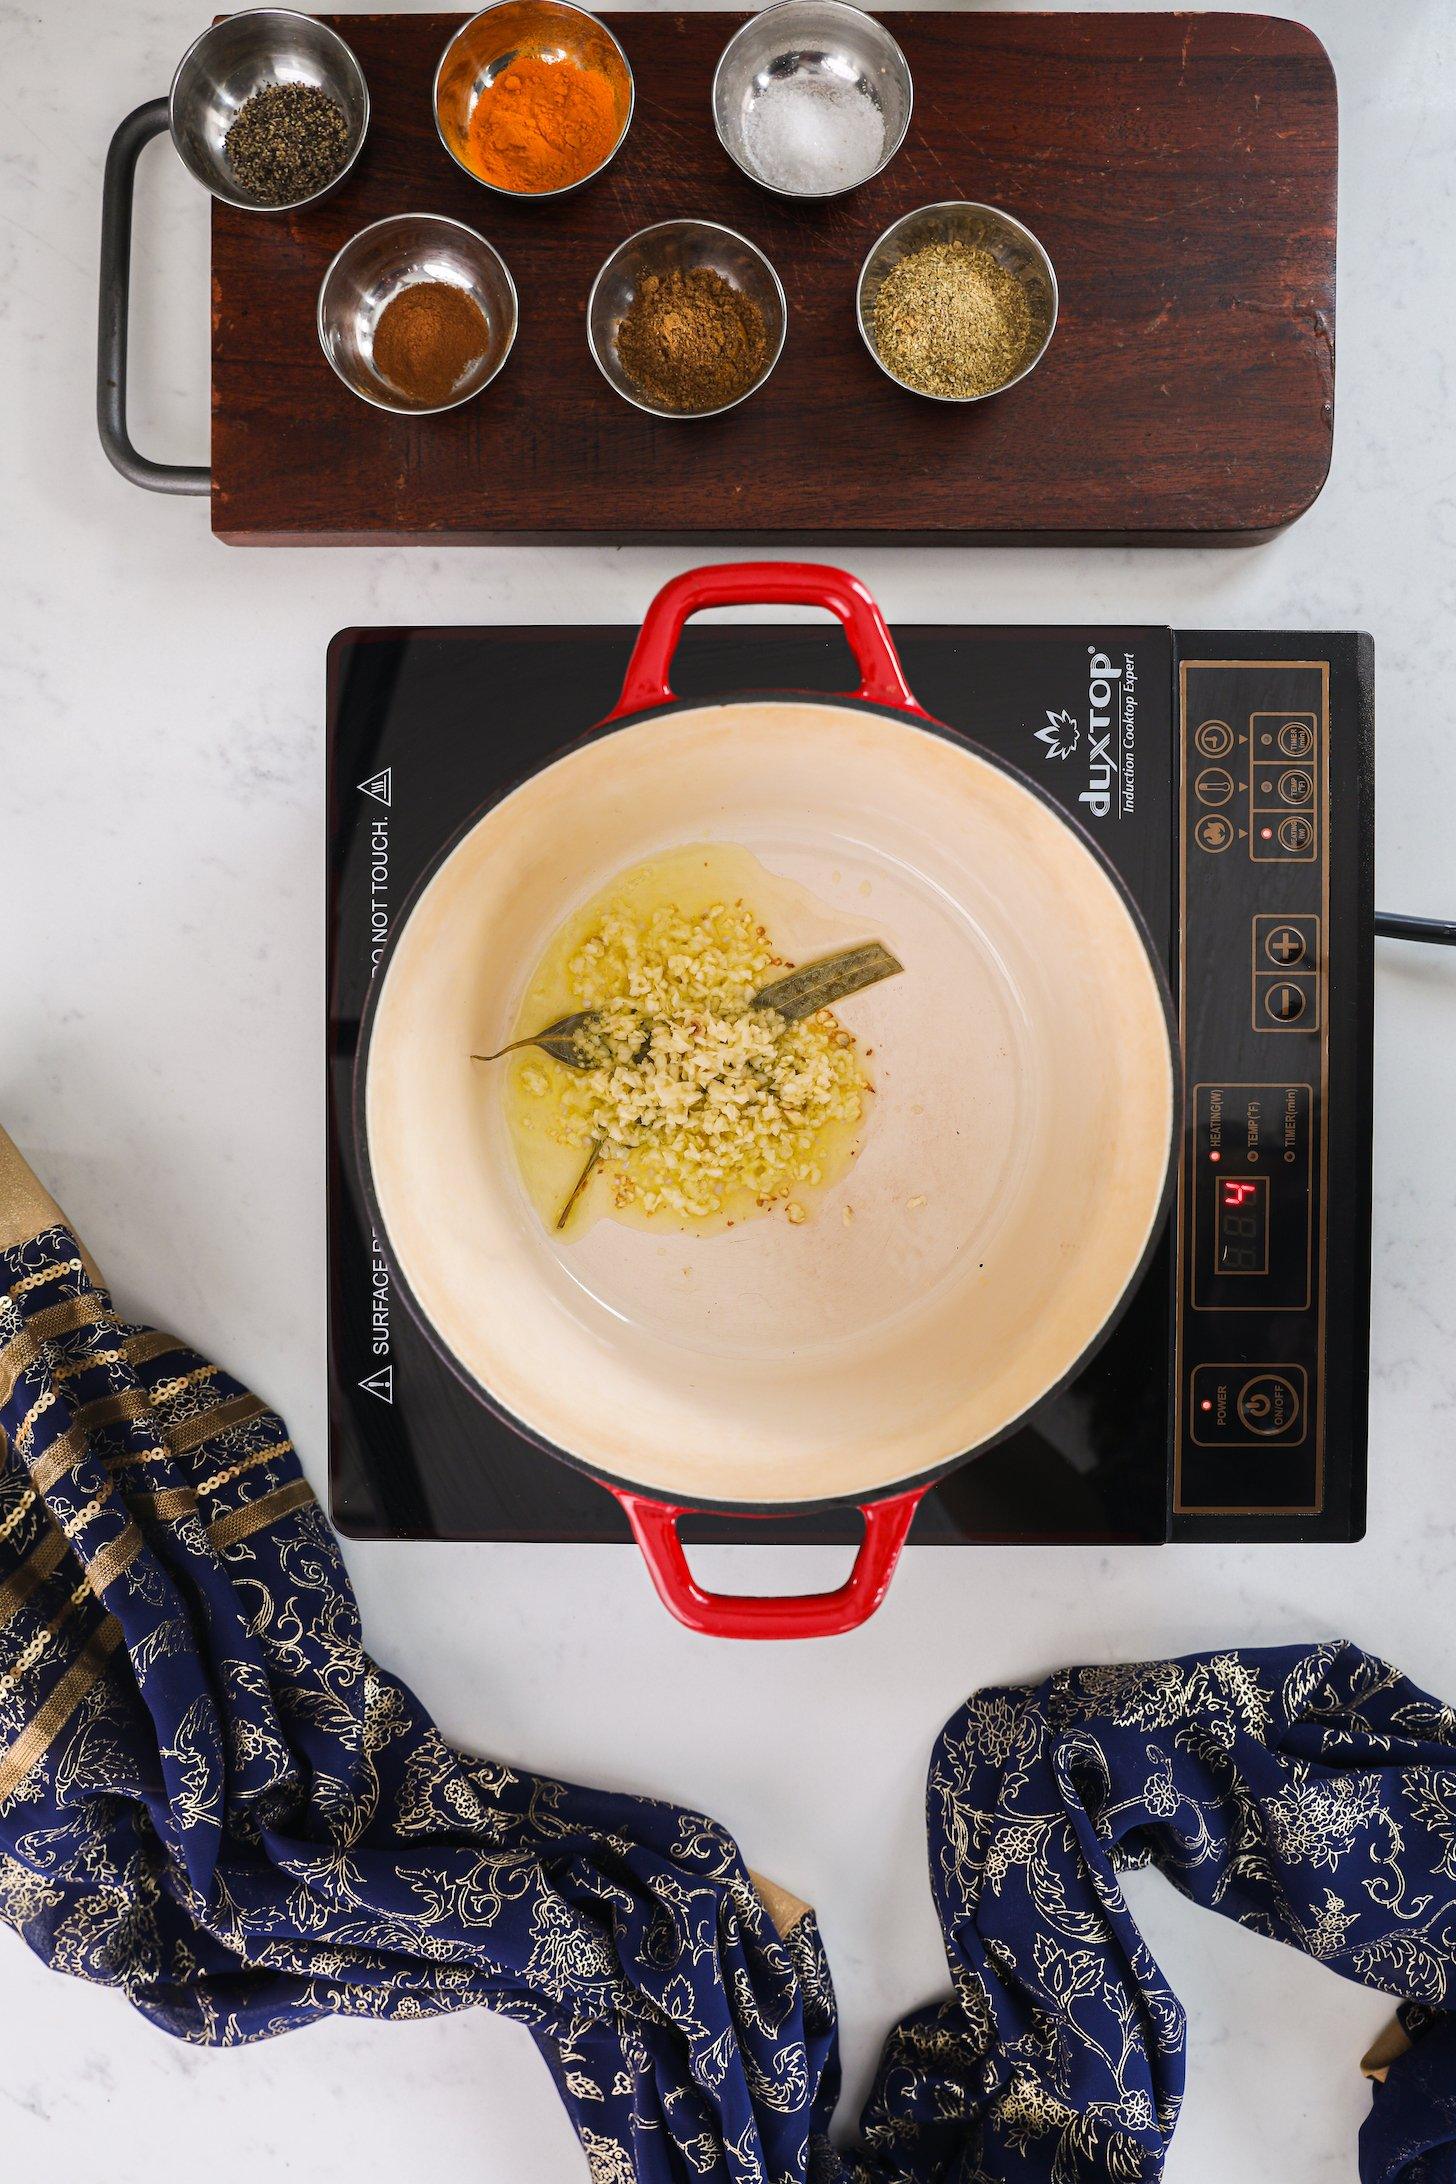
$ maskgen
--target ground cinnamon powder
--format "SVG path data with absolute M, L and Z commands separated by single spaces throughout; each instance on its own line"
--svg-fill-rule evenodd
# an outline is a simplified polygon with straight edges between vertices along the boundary
M 763 315 L 756 303 L 711 267 L 697 266 L 644 277 L 618 330 L 617 351 L 621 365 L 641 392 L 658 406 L 686 413 L 720 408 L 742 396 L 760 376 L 768 359 L 769 339 Z
M 585 178 L 612 153 L 621 128 L 615 93 L 605 74 L 568 58 L 550 62 L 525 54 L 500 73 L 478 99 L 470 120 L 467 147 L 470 166 L 482 179 L 501 189 L 524 194 L 540 194 L 569 186 Z
M 449 403 L 466 372 L 487 352 L 490 331 L 483 313 L 469 293 L 449 282 L 423 281 L 406 287 L 387 304 L 374 330 L 373 363 L 397 394 L 425 409 Z

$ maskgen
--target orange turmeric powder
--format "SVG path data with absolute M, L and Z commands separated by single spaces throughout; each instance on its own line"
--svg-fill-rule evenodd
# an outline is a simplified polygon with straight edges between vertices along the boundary
M 510 64 L 479 97 L 469 125 L 468 153 L 471 166 L 482 179 L 503 190 L 536 195 L 567 187 L 591 173 L 614 149 L 620 127 L 614 90 L 605 75 L 567 58 L 551 62 L 526 54 Z

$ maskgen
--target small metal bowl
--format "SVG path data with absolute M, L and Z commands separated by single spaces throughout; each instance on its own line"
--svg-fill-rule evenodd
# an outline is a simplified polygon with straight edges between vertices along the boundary
M 169 104 L 170 130 L 174 146 L 187 169 L 214 197 L 238 209 L 267 213 L 288 212 L 320 199 L 339 186 L 354 164 L 367 134 L 370 106 L 366 82 L 357 59 L 342 38 L 316 18 L 285 9 L 265 8 L 228 16 L 203 32 L 184 53 L 172 80 Z M 263 204 L 238 189 L 224 140 L 243 106 L 259 89 L 286 83 L 306 84 L 324 92 L 342 111 L 349 130 L 349 152 L 338 174 L 324 187 L 284 204 Z
M 412 416 L 435 415 L 460 406 L 482 391 L 501 370 L 515 341 L 518 321 L 517 295 L 510 272 L 494 248 L 471 228 L 444 216 L 408 213 L 386 218 L 361 230 L 341 248 L 326 271 L 318 294 L 317 323 L 321 348 L 337 375 L 352 392 L 377 408 Z M 383 309 L 404 289 L 420 281 L 444 281 L 466 290 L 482 311 L 490 338 L 484 355 L 447 403 L 428 406 L 409 402 L 380 374 L 373 361 L 373 336 Z
M 450 157 L 479 185 L 513 201 L 543 202 L 568 196 L 602 174 L 626 139 L 635 106 L 635 79 L 622 47 L 601 20 L 566 0 L 499 0 L 466 22 L 447 44 L 436 70 L 433 99 L 437 132 Z M 597 166 L 571 183 L 550 191 L 506 190 L 477 173 L 468 156 L 469 129 L 480 95 L 523 54 L 551 61 L 569 59 L 605 75 L 613 90 L 620 128 L 611 149 Z
M 784 290 L 770 261 L 755 244 L 724 225 L 683 217 L 647 227 L 630 236 L 612 252 L 596 276 L 587 304 L 587 335 L 591 354 L 608 383 L 632 406 L 652 416 L 672 420 L 695 420 L 724 415 L 757 392 L 772 374 L 782 352 L 787 328 L 787 305 Z M 623 369 L 617 353 L 617 334 L 643 277 L 698 267 L 709 267 L 755 302 L 762 313 L 769 340 L 769 356 L 757 379 L 731 402 L 702 410 L 681 410 L 658 406 L 645 396 Z
M 945 201 L 915 209 L 890 225 L 873 245 L 864 262 L 858 282 L 857 313 L 860 333 L 873 359 L 895 384 L 924 399 L 957 405 L 989 399 L 1026 379 L 1043 357 L 1053 336 L 1058 314 L 1058 286 L 1052 262 L 1041 243 L 1022 223 L 994 206 L 965 201 Z M 987 249 L 1000 264 L 1016 274 L 1027 296 L 1033 332 L 1022 364 L 1004 383 L 982 395 L 956 396 L 929 394 L 894 373 L 878 351 L 873 332 L 875 308 L 881 285 L 895 265 L 925 245 L 954 241 Z
M 832 197 L 861 186 L 886 167 L 901 147 L 909 125 L 914 97 L 910 69 L 898 44 L 880 22 L 843 0 L 782 0 L 751 17 L 731 38 L 718 63 L 712 87 L 712 108 L 719 141 L 744 174 L 774 194 L 798 200 Z M 821 190 L 787 191 L 766 180 L 754 164 L 747 147 L 749 117 L 769 87 L 795 77 L 852 86 L 874 106 L 884 121 L 884 148 L 878 163 L 853 183 Z

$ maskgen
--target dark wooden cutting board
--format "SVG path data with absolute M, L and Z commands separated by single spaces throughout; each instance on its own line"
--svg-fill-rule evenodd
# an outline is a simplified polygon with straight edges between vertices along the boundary
M 1257 15 L 909 13 L 887 17 L 913 70 L 916 108 L 906 143 L 885 174 L 851 196 L 804 208 L 770 197 L 739 174 L 717 144 L 708 107 L 712 69 L 740 15 L 609 15 L 637 76 L 637 112 L 627 144 L 598 183 L 554 205 L 514 205 L 478 187 L 449 161 L 435 134 L 430 93 L 436 60 L 459 16 L 329 16 L 359 55 L 374 103 L 370 136 L 357 169 L 334 197 L 296 216 L 266 218 L 213 206 L 213 528 L 224 539 L 249 544 L 778 542 L 825 537 L 859 543 L 1214 542 L 1266 538 L 1310 506 L 1328 471 L 1333 420 L 1337 103 L 1332 67 L 1318 39 L 1296 23 Z M 1062 319 L 1040 369 L 1005 397 L 963 409 L 925 402 L 893 387 L 862 348 L 853 310 L 859 265 L 883 227 L 912 206 L 950 196 L 994 201 L 1032 226 L 1059 272 Z M 506 369 L 480 399 L 440 418 L 394 419 L 351 396 L 326 365 L 314 331 L 317 288 L 333 252 L 361 225 L 405 209 L 439 211 L 470 222 L 500 249 L 519 287 L 522 329 Z M 735 413 L 704 423 L 654 421 L 619 400 L 586 351 L 584 303 L 607 252 L 636 227 L 680 213 L 720 219 L 754 238 L 776 265 L 790 300 L 788 344 L 774 377 Z

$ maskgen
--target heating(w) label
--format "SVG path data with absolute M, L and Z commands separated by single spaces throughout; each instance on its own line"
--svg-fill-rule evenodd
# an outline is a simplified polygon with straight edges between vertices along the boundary
M 1190 1202 L 1192 1239 L 1191 1300 L 1194 1311 L 1303 1310 L 1310 1304 L 1312 1227 L 1312 1090 L 1308 1084 L 1195 1085 Z

